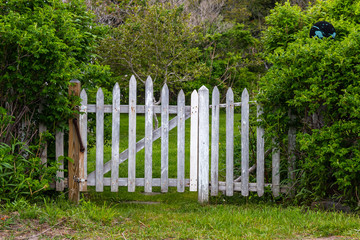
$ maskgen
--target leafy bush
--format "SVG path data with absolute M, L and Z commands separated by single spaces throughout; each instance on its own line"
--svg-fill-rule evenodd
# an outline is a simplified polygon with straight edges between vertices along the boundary
M 268 28 L 265 32 L 263 38 L 267 55 L 266 60 L 273 65 L 261 82 L 261 93 L 258 100 L 264 105 L 264 116 L 269 138 L 277 138 L 284 153 L 286 153 L 286 139 L 289 126 L 295 126 L 297 130 L 297 149 L 296 153 L 298 164 L 298 200 L 307 201 L 322 198 L 338 198 L 352 203 L 359 202 L 360 170 L 360 144 L 359 140 L 360 132 L 360 91 L 360 29 L 359 24 L 360 5 L 355 1 L 328 0 L 330 1 L 321 1 L 304 11 L 287 3 L 283 5 L 278 5 L 267 19 Z M 312 25 L 319 21 L 327 21 L 333 24 L 336 30 L 336 40 L 328 39 L 309 38 L 309 32 Z M 289 117 L 289 109 L 297 118 L 293 122 Z
M 159 94 L 164 83 L 168 84 L 170 92 L 176 94 L 179 89 L 191 84 L 191 80 L 198 79 L 202 74 L 206 74 L 208 70 L 203 63 L 199 62 L 199 58 L 201 51 L 196 47 L 196 43 L 201 37 L 200 32 L 195 28 L 190 26 L 187 22 L 189 16 L 185 15 L 182 7 L 171 8 L 166 4 L 155 4 L 144 7 L 136 7 L 133 14 L 128 17 L 125 22 L 112 30 L 111 36 L 103 41 L 98 49 L 98 53 L 102 58 L 102 64 L 106 64 L 111 66 L 111 70 L 118 76 L 120 87 L 126 91 L 128 84 L 131 75 L 135 75 L 139 83 L 144 83 L 148 75 L 153 78 L 155 92 Z M 143 84 L 139 84 L 138 92 L 143 90 Z
M 40 193 L 49 189 L 49 184 L 52 182 L 58 168 L 55 164 L 48 164 L 48 166 L 42 164 L 41 159 L 33 154 L 22 142 L 16 142 L 8 146 L 6 143 L 0 143 L 0 201 L 10 201 L 22 198 L 22 197 L 35 199 Z M 22 150 L 27 153 L 27 158 L 17 153 Z
M 60 0 L 49 1 L 37 0 L 30 1 L 22 0 L 0 1 L 0 33 L 1 37 L 0 48 L 0 106 L 6 108 L 8 114 L 14 117 L 14 123 L 8 130 L 1 140 L 9 145 L 13 137 L 18 138 L 25 132 L 29 132 L 28 136 L 23 136 L 24 140 L 33 135 L 34 129 L 28 128 L 32 131 L 23 131 L 21 126 L 25 118 L 31 122 L 42 122 L 48 124 L 48 129 L 65 122 L 73 113 L 73 107 L 68 96 L 68 86 L 71 79 L 80 77 L 85 82 L 91 81 L 83 76 L 90 72 L 89 77 L 96 75 L 90 71 L 102 71 L 97 66 L 89 63 L 94 59 L 93 51 L 100 36 L 105 32 L 93 22 L 93 15 L 86 9 L 86 5 L 80 0 L 75 0 L 65 3 Z M 40 105 L 43 110 L 39 112 Z

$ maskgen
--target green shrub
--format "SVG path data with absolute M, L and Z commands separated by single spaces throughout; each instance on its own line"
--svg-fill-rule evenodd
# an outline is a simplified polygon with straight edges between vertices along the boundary
M 264 118 L 269 138 L 277 138 L 286 159 L 287 134 L 290 126 L 295 126 L 297 130 L 297 148 L 296 153 L 298 170 L 298 200 L 307 201 L 324 198 L 336 198 L 353 203 L 359 202 L 360 170 L 360 145 L 359 141 L 360 131 L 360 80 L 360 34 L 359 19 L 360 7 L 357 1 L 349 1 L 330 0 L 321 1 L 304 11 L 292 6 L 288 3 L 276 7 L 267 19 L 268 28 L 265 32 L 263 38 L 267 55 L 266 60 L 273 65 L 261 82 L 261 93 L 258 99 L 264 106 Z M 327 21 L 333 24 L 336 30 L 336 40 L 328 39 L 309 38 L 309 32 L 312 25 L 319 21 Z M 297 117 L 295 122 L 290 121 L 289 110 Z
M 93 23 L 94 16 L 87 10 L 84 2 L 80 0 L 73 0 L 66 3 L 60 0 L 49 1 L 45 0 L 35 0 L 31 1 L 21 0 L 0 1 L 0 33 L 1 37 L 0 48 L 0 106 L 6 109 L 8 114 L 14 117 L 14 125 L 9 128 L 5 136 L 1 136 L 0 141 L 10 144 L 13 137 L 27 141 L 30 137 L 35 135 L 35 128 L 29 128 L 22 132 L 22 126 L 25 120 L 31 123 L 46 123 L 49 130 L 66 123 L 67 119 L 74 113 L 72 101 L 68 96 L 69 81 L 75 78 L 79 78 L 85 83 L 91 82 L 91 78 L 108 73 L 99 66 L 91 63 L 95 61 L 95 57 L 92 53 L 99 39 L 104 33 L 103 28 Z M 24 136 L 25 131 L 30 134 Z M 38 111 L 41 105 L 42 111 Z
M 53 182 L 55 176 L 58 169 L 56 165 L 48 163 L 47 166 L 42 163 L 40 158 L 36 156 L 22 143 L 16 141 L 15 143 L 8 145 L 4 143 L 0 143 L 0 202 L 7 201 L 11 201 L 22 198 L 34 199 L 41 195 L 39 194 L 50 189 L 50 183 Z M 17 153 L 22 151 L 26 152 L 27 158 Z

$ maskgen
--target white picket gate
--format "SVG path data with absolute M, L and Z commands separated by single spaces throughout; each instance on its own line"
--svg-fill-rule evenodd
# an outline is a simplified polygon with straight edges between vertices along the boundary
M 86 92 L 82 90 L 80 96 L 82 100 L 80 108 L 79 127 L 82 140 L 85 148 L 84 157 L 83 177 L 87 180 L 87 186 L 95 186 L 96 191 L 102 192 L 105 186 L 111 186 L 111 192 L 117 192 L 119 186 L 127 186 L 129 192 L 134 192 L 137 186 L 143 186 L 145 192 L 152 192 L 152 186 L 161 187 L 161 192 L 167 192 L 169 187 L 177 187 L 177 192 L 185 192 L 185 187 L 189 187 L 190 191 L 198 191 L 198 202 L 208 202 L 210 192 L 212 196 L 217 196 L 219 191 L 225 192 L 227 196 L 232 196 L 234 191 L 240 191 L 243 196 L 248 196 L 250 191 L 255 191 L 260 196 L 264 195 L 264 186 L 271 186 L 274 195 L 278 196 L 280 192 L 280 177 L 279 173 L 280 155 L 277 150 L 273 150 L 272 161 L 272 183 L 264 183 L 264 129 L 257 127 L 256 168 L 256 183 L 249 183 L 249 95 L 246 89 L 242 92 L 241 103 L 235 103 L 232 89 L 228 90 L 225 104 L 220 104 L 220 96 L 217 87 L 213 89 L 211 106 L 209 102 L 209 91 L 204 85 L 198 91 L 194 90 L 191 95 L 191 106 L 186 106 L 184 92 L 180 91 L 177 100 L 177 105 L 169 105 L 169 94 L 168 87 L 164 85 L 161 92 L 161 106 L 153 104 L 153 86 L 152 79 L 148 77 L 145 87 L 145 105 L 138 105 L 136 100 L 137 94 L 137 87 L 136 80 L 133 75 L 130 80 L 128 105 L 120 105 L 120 89 L 117 83 L 113 89 L 113 100 L 112 105 L 104 105 L 104 94 L 100 88 L 97 93 L 96 104 L 88 104 Z M 87 174 L 87 113 L 96 113 L 96 170 Z M 241 107 L 241 178 L 234 180 L 234 107 Z M 219 124 L 220 108 L 226 108 L 226 181 L 219 181 Z M 169 178 L 169 131 L 177 126 L 177 178 Z M 112 113 L 112 151 L 111 160 L 104 164 L 104 114 Z M 129 131 L 128 149 L 120 153 L 119 149 L 120 127 L 120 113 L 129 113 Z M 153 142 L 161 136 L 161 178 L 153 178 L 152 155 Z M 185 121 L 191 117 L 190 142 L 190 179 L 185 179 Z M 136 178 L 136 153 L 145 148 L 145 161 L 144 178 Z M 145 137 L 136 143 L 136 114 L 145 114 Z M 56 137 L 57 157 L 63 154 L 63 133 L 58 133 Z M 119 177 L 119 165 L 125 162 L 128 159 L 128 178 Z M 153 129 L 153 113 L 161 114 L 161 124 L 159 128 Z M 64 187 L 64 182 L 60 180 L 57 184 L 57 190 L 62 191 Z M 111 170 L 111 178 L 103 177 Z M 169 121 L 169 114 L 177 115 Z M 211 125 L 208 121 L 211 108 Z M 57 177 L 63 177 L 63 172 L 59 172 Z M 261 109 L 258 105 L 258 115 L 261 114 Z

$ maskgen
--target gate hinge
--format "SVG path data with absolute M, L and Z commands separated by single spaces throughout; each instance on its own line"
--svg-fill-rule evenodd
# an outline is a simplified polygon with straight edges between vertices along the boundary
M 77 178 L 79 177 L 74 176 L 74 182 L 80 183 L 87 182 L 87 179 Z

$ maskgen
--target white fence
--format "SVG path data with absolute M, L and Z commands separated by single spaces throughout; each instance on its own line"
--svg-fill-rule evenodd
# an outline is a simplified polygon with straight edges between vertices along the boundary
M 204 86 L 191 94 L 191 106 L 185 106 L 185 94 L 181 90 L 177 99 L 177 105 L 169 105 L 169 94 L 168 87 L 164 85 L 161 92 L 161 105 L 153 105 L 153 86 L 152 79 L 148 77 L 145 88 L 145 105 L 137 105 L 137 85 L 134 75 L 130 80 L 128 105 L 121 105 L 120 98 L 120 89 L 117 83 L 113 89 L 113 100 L 112 105 L 104 105 L 104 94 L 100 88 L 97 93 L 96 104 L 88 104 L 86 92 L 82 90 L 80 95 L 82 99 L 80 111 L 84 113 L 79 116 L 79 130 L 85 149 L 80 184 L 80 191 L 86 190 L 86 179 L 88 186 L 95 186 L 97 192 L 102 192 L 105 186 L 111 186 L 111 192 L 117 192 L 119 186 L 127 186 L 129 192 L 134 192 L 136 186 L 143 186 L 145 192 L 152 192 L 152 186 L 161 187 L 161 192 L 167 192 L 169 187 L 177 187 L 177 192 L 185 192 L 185 187 L 189 187 L 190 191 L 198 191 L 199 202 L 207 202 L 210 194 L 215 197 L 221 190 L 228 196 L 232 196 L 234 191 L 240 191 L 243 196 L 248 196 L 250 191 L 255 191 L 261 197 L 264 193 L 264 187 L 271 186 L 274 195 L 278 196 L 280 192 L 280 176 L 279 172 L 280 160 L 280 153 L 274 149 L 272 156 L 272 183 L 264 183 L 264 132 L 262 128 L 257 127 L 256 162 L 256 183 L 249 182 L 249 137 L 249 95 L 246 89 L 242 92 L 241 103 L 235 103 L 232 89 L 228 90 L 225 104 L 220 104 L 220 96 L 217 87 L 213 88 L 211 106 L 209 102 L 209 90 Z M 87 113 L 96 113 L 96 170 L 87 175 Z M 220 108 L 226 108 L 226 181 L 219 181 L 219 124 Z M 241 107 L 241 177 L 234 179 L 234 107 Z M 177 126 L 177 178 L 169 178 L 169 131 Z M 104 164 L 104 114 L 112 114 L 112 151 L 111 160 Z M 120 113 L 129 113 L 128 149 L 120 153 L 119 149 L 120 127 Z M 153 157 L 152 150 L 154 141 L 161 137 L 161 178 L 153 178 Z M 190 179 L 185 179 L 185 121 L 191 117 L 190 142 Z M 145 161 L 144 178 L 136 178 L 136 153 L 145 148 Z M 136 143 L 136 114 L 145 114 L 145 137 Z M 56 136 L 56 157 L 63 155 L 63 134 L 59 132 Z M 128 178 L 119 178 L 119 165 L 125 162 L 128 159 Z M 153 113 L 161 114 L 161 124 L 159 128 L 153 129 Z M 64 188 L 64 181 L 59 181 L 55 187 L 61 192 Z M 111 170 L 110 179 L 103 176 Z M 169 121 L 169 114 L 177 115 Z M 211 108 L 211 125 L 208 119 Z M 59 172 L 58 177 L 63 178 L 63 172 Z M 262 111 L 258 106 L 258 116 Z

